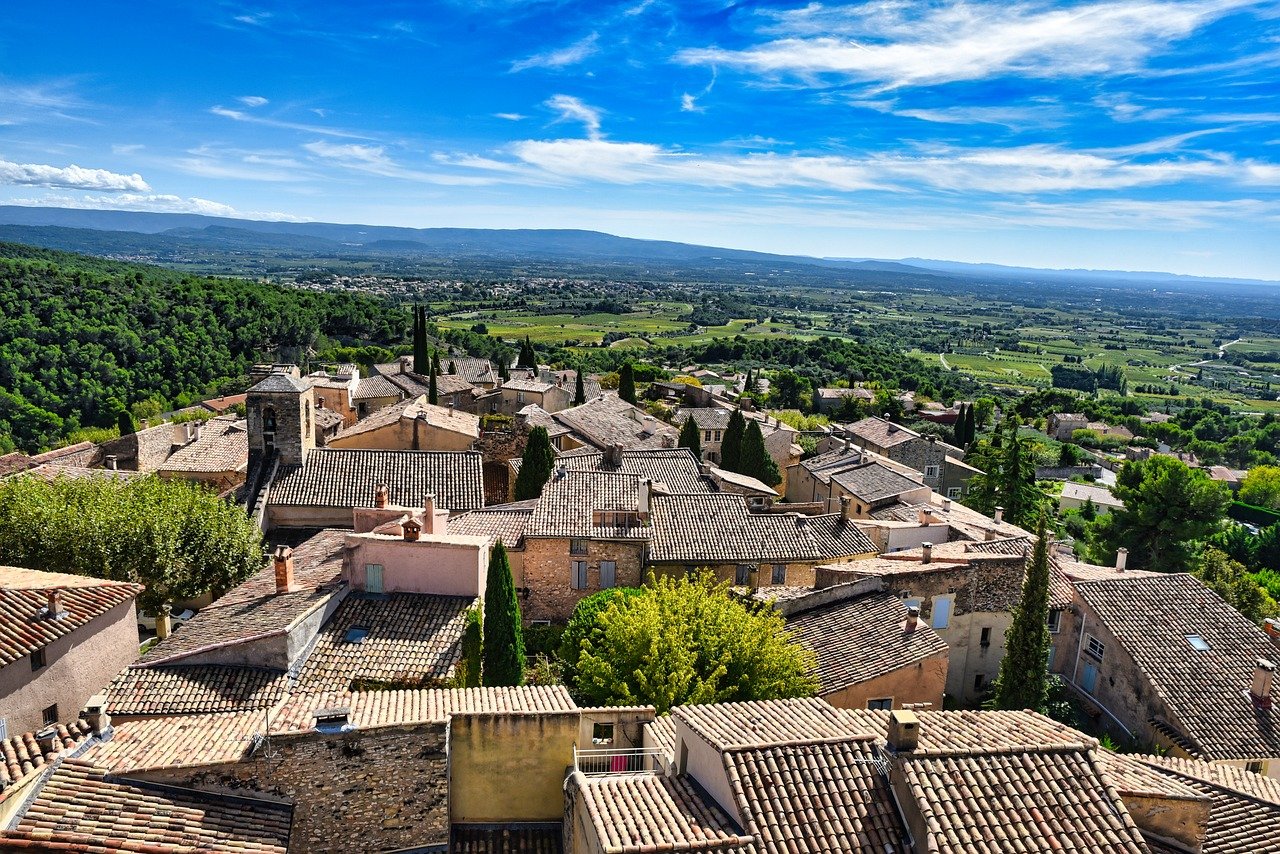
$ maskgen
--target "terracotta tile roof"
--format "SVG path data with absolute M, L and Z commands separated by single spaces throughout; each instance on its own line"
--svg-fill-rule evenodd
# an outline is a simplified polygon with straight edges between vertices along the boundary
M 1276 779 L 1214 763 L 1144 756 L 1140 759 L 1210 801 L 1209 819 L 1201 854 L 1253 854 L 1257 852 L 1280 850 L 1280 806 L 1275 797 Z
M 51 762 L 64 750 L 70 750 L 88 738 L 91 732 L 89 724 L 81 719 L 67 724 L 59 724 L 56 729 L 58 738 L 54 751 L 46 754 L 41 752 L 34 731 L 12 736 L 0 741 L 0 793 L 14 783 Z
M 334 410 L 317 406 L 313 413 L 316 424 L 324 430 L 333 427 L 342 425 L 345 422 L 343 416 Z
M 602 452 L 588 448 L 582 448 L 560 455 L 555 464 L 568 470 L 582 470 L 624 473 L 646 478 L 663 485 L 671 492 L 680 493 L 711 492 L 711 487 L 701 475 L 700 462 L 687 448 L 659 449 L 624 449 L 619 467 L 606 463 Z
M 299 673 L 295 691 L 301 693 L 358 689 L 362 683 L 374 683 L 391 687 L 434 687 L 450 677 L 460 654 L 459 647 L 465 620 L 465 612 L 478 601 L 468 597 L 444 596 L 405 593 L 369 594 L 354 592 L 347 597 L 318 633 L 311 652 Z M 366 629 L 365 637 L 355 642 L 346 639 L 351 629 Z
M 519 548 L 523 546 L 525 531 L 530 522 L 537 500 L 528 501 L 504 505 L 496 505 L 472 511 L 450 519 L 448 523 L 449 534 L 489 536 L 496 540 L 501 539 L 505 546 Z
M 391 376 L 373 375 L 361 378 L 351 396 L 352 401 L 389 397 L 394 398 L 402 398 L 408 393 L 404 387 L 392 381 Z M 415 389 L 416 393 L 409 395 L 414 397 L 427 393 L 429 389 L 423 385 L 420 391 Z M 415 381 L 404 385 L 418 385 Z
M 0 667 L 10 664 L 79 629 L 114 608 L 133 599 L 145 589 L 142 585 L 32 570 L 18 567 L 0 566 Z M 60 588 L 63 612 L 55 618 L 47 613 L 47 591 L 52 588 Z
M 844 430 L 856 439 L 878 447 L 889 448 L 921 438 L 921 434 L 911 429 L 875 416 L 871 416 L 845 426 Z
M 204 424 L 198 439 L 178 450 L 157 469 L 162 472 L 231 472 L 248 470 L 248 441 L 247 422 L 236 418 L 220 417 L 211 419 Z
M 1082 501 L 1090 501 L 1099 506 L 1124 508 L 1123 502 L 1113 496 L 1110 490 L 1103 487 L 1069 481 L 1063 484 L 1061 498 Z
M 351 534 L 350 530 L 329 528 L 320 530 L 300 543 L 293 549 L 294 569 L 294 585 L 300 590 L 311 590 L 336 584 L 340 580 L 347 536 Z M 269 560 L 264 568 L 216 600 L 202 611 L 248 602 L 264 597 L 277 595 L 273 563 Z
M 118 675 L 107 688 L 108 711 L 112 716 L 153 715 L 174 715 L 272 708 L 282 701 L 288 688 L 288 680 L 284 672 L 267 669 L 218 665 L 198 665 L 173 667 L 129 667 Z
M 672 715 L 667 714 L 643 725 L 644 729 L 653 747 L 661 751 L 670 758 L 674 757 L 676 742 L 676 730 L 675 719 Z
M 893 469 L 876 462 L 871 462 L 840 471 L 832 475 L 832 479 L 851 494 L 865 502 L 874 502 L 894 497 L 923 488 L 923 484 L 919 481 L 905 476 Z
M 1181 731 L 1204 758 L 1216 761 L 1280 756 L 1280 712 L 1256 708 L 1247 695 L 1257 658 L 1276 659 L 1276 647 L 1262 631 L 1192 576 L 1183 573 L 1076 583 L 1075 589 L 1086 605 L 1132 657 L 1138 669 L 1170 709 L 1176 720 L 1166 722 Z M 1206 652 L 1192 649 L 1186 637 L 1198 634 L 1210 647 Z
M 289 843 L 293 807 L 275 802 L 218 795 L 133 781 L 108 781 L 105 770 L 82 761 L 66 760 L 51 776 L 13 828 L 0 834 L 0 851 L 8 844 L 23 841 L 39 844 L 44 850 L 86 852 L 107 850 L 156 854 L 201 851 L 226 852 L 253 852 L 285 854 Z
M 551 417 L 597 448 L 605 448 L 619 442 L 627 449 L 656 436 L 668 435 L 674 438 L 679 434 L 677 429 L 649 415 L 643 410 L 624 401 L 615 394 L 603 394 L 580 405 L 553 413 Z
M 680 706 L 672 710 L 672 715 L 718 750 L 771 746 L 792 742 L 866 736 L 866 726 L 858 726 L 858 719 L 818 698 L 795 699 Z
M 424 396 L 414 399 L 390 404 L 338 432 L 331 441 L 354 435 L 362 434 L 396 424 L 402 420 L 409 421 L 420 419 L 429 426 L 461 433 L 477 439 L 480 433 L 480 419 L 476 416 L 453 408 L 429 404 Z
M 240 394 L 228 395 L 201 401 L 200 406 L 217 413 L 222 413 L 238 405 L 246 404 L 247 394 L 242 393 Z
M 724 758 L 729 782 L 748 832 L 758 837 L 760 854 L 790 854 L 794 852 L 904 852 L 909 850 L 888 782 L 875 763 L 879 758 L 875 743 L 870 738 L 834 741 L 821 740 L 730 751 Z
M 778 562 L 821 561 L 875 553 L 875 547 L 858 526 L 834 514 L 815 516 L 751 513 L 741 496 L 729 493 L 680 495 L 654 495 L 651 500 L 652 539 L 650 556 L 652 561 L 689 563 Z
M 563 854 L 562 842 L 564 830 L 562 823 L 537 824 L 511 823 L 502 825 L 458 824 L 452 825 L 448 850 L 454 854 Z
M 1176 775 L 1179 779 L 1199 781 L 1221 787 L 1232 789 L 1258 799 L 1280 806 L 1280 779 L 1249 771 L 1237 766 L 1168 756 L 1134 755 L 1121 757 L 1131 762 L 1145 766 L 1153 773 L 1164 775 Z
M 787 628 L 801 644 L 815 653 L 821 694 L 828 694 L 936 656 L 946 656 L 948 646 L 928 625 L 920 621 L 914 631 L 906 632 L 907 610 L 898 597 L 888 593 L 874 592 L 816 607 L 787 617 Z
M 583 818 L 595 828 L 602 854 L 637 854 L 641 852 L 752 852 L 754 838 L 739 832 L 731 820 L 714 803 L 700 795 L 687 777 L 670 777 L 653 774 L 615 775 L 592 777 L 576 774 L 571 781 L 581 795 L 586 814 Z
M 776 497 L 780 494 L 774 489 L 758 479 L 744 474 L 719 468 L 713 467 L 710 472 L 715 481 L 724 481 L 737 487 L 743 489 L 766 496 Z
M 1198 800 L 1204 797 L 1161 769 L 1152 768 L 1143 761 L 1146 757 L 1135 755 L 1121 755 L 1102 748 L 1095 752 L 1097 763 L 1108 779 L 1122 795 L 1130 795 L 1187 800 Z M 1231 769 L 1245 775 L 1243 769 Z
M 267 716 L 262 710 L 141 719 L 113 724 L 114 733 L 110 741 L 93 743 L 80 758 L 117 773 L 182 766 L 200 766 L 235 762 L 247 756 L 253 745 L 253 735 L 265 733 Z
M 637 511 L 641 477 L 632 474 L 584 469 L 570 469 L 553 475 L 546 484 L 525 530 L 526 537 L 552 537 L 644 540 L 649 538 L 650 532 L 647 523 L 630 526 L 601 525 L 594 511 Z
M 248 389 L 247 393 L 305 392 L 309 387 L 307 383 L 289 374 L 282 372 L 273 372 L 262 380 Z
M 445 723 L 453 714 L 470 713 L 542 712 L 574 711 L 578 708 L 565 686 L 521 686 L 459 689 L 443 688 L 350 692 L 338 691 L 296 694 L 271 717 L 271 733 L 285 733 L 309 730 L 314 726 L 314 710 L 323 708 L 346 707 L 350 709 L 350 723 L 357 728 L 420 723 Z
M 270 493 L 270 504 L 347 508 L 371 505 L 375 487 L 382 482 L 389 486 L 391 503 L 406 506 L 418 506 L 426 493 L 435 493 L 438 507 L 455 511 L 472 510 L 484 505 L 481 455 L 473 452 L 414 451 L 317 448 L 309 452 L 305 466 L 281 467 Z
M 918 847 L 943 854 L 968 854 L 972 852 L 1044 851 L 1049 850 L 1127 852 L 1146 854 L 1146 845 L 1117 791 L 1108 784 L 1088 749 L 1058 748 L 964 755 L 935 755 L 899 754 L 897 760 L 925 824 L 925 838 L 915 840 Z

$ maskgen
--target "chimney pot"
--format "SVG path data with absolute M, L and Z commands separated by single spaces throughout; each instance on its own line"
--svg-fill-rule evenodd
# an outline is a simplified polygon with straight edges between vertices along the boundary
M 922 549 L 922 564 L 930 564 L 932 560 L 932 550 L 933 546 L 932 542 L 923 542 L 921 547 Z
M 422 527 L 416 520 L 411 517 L 406 519 L 401 523 L 403 538 L 405 542 L 415 542 L 419 540 Z
M 1272 661 L 1261 658 L 1257 658 L 1250 691 L 1251 698 L 1258 708 L 1270 709 L 1272 705 L 1271 692 L 1274 673 L 1276 666 Z
M 845 494 L 840 496 L 840 511 L 842 518 L 850 518 L 851 512 L 852 499 L 850 495 Z
M 110 717 L 106 711 L 107 699 L 105 694 L 96 694 L 87 701 L 83 714 L 84 719 L 90 726 L 92 732 L 105 740 L 109 737 L 111 730 Z
M 993 527 L 985 529 L 985 541 L 993 541 L 997 539 L 998 531 Z
M 913 633 L 918 628 L 919 614 L 919 606 L 912 605 L 907 607 L 907 617 L 903 625 L 903 631 L 908 634 Z
M 294 583 L 294 567 L 293 550 L 287 546 L 282 545 L 277 547 L 273 554 L 273 558 L 276 589 L 277 594 L 292 592 L 297 589 Z
M 642 479 L 638 486 L 637 511 L 642 514 L 646 514 L 650 512 L 650 501 L 652 486 L 652 481 L 649 479 Z
M 941 503 L 942 511 L 947 512 L 951 511 L 952 501 L 950 498 L 943 498 Z
M 54 587 L 47 590 L 46 595 L 47 600 L 46 607 L 46 617 L 55 620 L 60 619 L 65 616 L 66 612 L 63 606 L 63 589 Z
M 172 607 L 170 604 L 166 603 L 161 605 L 155 619 L 155 626 L 157 639 L 163 640 L 171 634 L 172 630 L 172 623 L 171 619 Z
M 384 509 L 388 506 L 389 500 L 389 488 L 385 482 L 377 485 L 375 489 L 374 504 L 376 509 Z
M 994 514 L 994 521 L 998 524 L 1003 522 L 1004 507 L 996 507 Z
M 113 471 L 118 470 L 118 456 L 114 454 L 110 454 L 105 456 L 104 460 L 106 468 Z
M 51 754 L 57 753 L 61 747 L 61 743 L 58 733 L 56 724 L 44 728 L 38 731 L 35 736 L 38 748 L 43 756 L 47 757 Z
M 1127 561 L 1128 551 L 1127 547 L 1120 547 L 1117 551 L 1115 564 L 1117 572 L 1124 572 L 1127 565 Z
M 436 503 L 434 494 L 428 493 L 424 499 L 423 526 L 426 533 L 431 534 L 436 533 L 435 528 Z
M 919 719 L 915 712 L 903 708 L 890 712 L 887 736 L 888 746 L 895 752 L 911 752 L 917 747 L 919 739 Z

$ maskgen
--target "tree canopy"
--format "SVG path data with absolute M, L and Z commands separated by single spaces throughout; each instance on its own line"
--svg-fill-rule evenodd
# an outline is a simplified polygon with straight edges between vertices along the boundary
M 551 475 L 555 462 L 555 452 L 545 428 L 540 426 L 533 428 L 530 432 L 522 458 L 520 471 L 517 476 L 514 491 L 515 500 L 522 501 L 540 497 L 543 487 Z
M 1238 495 L 1239 500 L 1248 504 L 1280 510 L 1280 466 L 1263 465 L 1250 469 L 1241 483 Z
M 617 598 L 597 614 L 593 630 L 583 638 L 577 660 L 570 663 L 580 701 L 593 705 L 654 705 L 661 715 L 676 705 L 811 696 L 818 690 L 813 653 L 791 640 L 782 617 L 772 610 L 753 610 L 730 595 L 727 587 L 705 572 L 696 578 L 654 578 L 639 594 Z
M 1048 535 L 1046 521 L 1043 514 L 1037 526 L 1037 538 L 1024 580 L 1020 600 L 1014 610 L 1012 622 L 1006 632 L 1006 652 L 1001 662 L 995 690 L 995 705 L 1001 709 L 1030 709 L 1043 711 L 1048 697 L 1048 655 L 1051 643 L 1048 625 L 1050 570 L 1048 556 Z
M 695 456 L 701 459 L 701 433 L 696 422 L 691 415 L 685 421 L 681 427 L 678 440 L 678 446 L 688 448 L 692 451 Z
M 753 419 L 747 424 L 743 439 L 741 455 L 737 471 L 757 479 L 770 486 L 775 486 L 782 482 L 782 476 L 775 462 L 769 454 L 764 443 L 763 434 L 758 421 Z
M 183 480 L 163 480 L 153 476 L 130 478 L 99 477 L 43 479 L 23 475 L 0 483 L 0 554 L 5 562 L 31 568 L 144 584 L 148 590 L 138 598 L 141 609 L 155 614 L 161 604 L 194 598 L 211 591 L 218 595 L 264 567 L 261 533 L 241 510 L 199 485 Z
M 618 394 L 621 399 L 635 406 L 637 399 L 634 368 L 631 362 L 626 362 L 622 366 L 619 372 L 619 379 Z
M 746 421 L 740 410 L 735 409 L 731 414 L 724 432 L 721 445 L 721 467 L 730 471 L 738 471 L 742 457 L 743 444 L 746 428 Z

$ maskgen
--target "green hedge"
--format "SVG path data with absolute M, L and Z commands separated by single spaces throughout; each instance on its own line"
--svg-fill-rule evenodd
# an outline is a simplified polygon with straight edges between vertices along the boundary
M 1249 504 L 1235 500 L 1228 509 L 1228 516 L 1238 521 L 1250 523 L 1262 527 L 1267 527 L 1280 522 L 1280 511 Z

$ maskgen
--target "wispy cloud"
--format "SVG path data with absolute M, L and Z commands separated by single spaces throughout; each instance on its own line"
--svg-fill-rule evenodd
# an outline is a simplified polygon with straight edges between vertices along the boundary
M 304 181 L 317 176 L 308 172 L 300 161 L 282 152 L 273 150 L 260 151 L 204 145 L 188 150 L 184 155 L 167 160 L 166 164 L 187 174 L 219 179 L 277 183 L 291 183 Z
M 295 130 L 307 133 L 343 138 L 369 140 L 374 138 L 366 135 L 344 130 L 308 124 L 285 121 L 216 105 L 210 108 L 210 113 L 236 121 L 284 129 Z
M 593 32 L 579 41 L 560 49 L 534 54 L 511 64 L 510 71 L 516 73 L 534 68 L 559 69 L 578 64 L 598 52 L 599 34 Z
M 87 106 L 75 90 L 75 82 L 69 79 L 59 79 L 30 83 L 20 83 L 0 76 L 0 125 L 15 125 L 46 121 L 52 119 L 87 121 L 82 116 L 75 114 Z
M 0 159 L 0 184 L 35 186 L 104 191 L 150 191 L 150 187 L 140 174 L 127 175 L 102 169 L 85 168 L 73 164 L 65 167 L 59 167 L 41 164 L 21 164 Z
M 830 8 L 815 4 L 794 11 L 768 13 L 763 33 L 777 37 L 741 50 L 713 47 L 685 49 L 676 55 L 678 61 L 693 65 L 723 65 L 767 76 L 791 76 L 816 85 L 828 76 L 885 89 L 931 85 L 1009 75 L 1036 78 L 1088 77 L 1140 71 L 1148 59 L 1211 21 L 1249 4 L 1248 0 L 1202 0 L 1188 3 L 1171 0 L 1127 0 L 1085 3 L 1057 9 L 1038 2 L 997 3 L 951 0 L 929 5 L 878 1 L 862 5 Z
M 963 125 L 987 124 L 1003 126 L 1015 130 L 1024 130 L 1031 127 L 1055 127 L 1065 123 L 1066 115 L 1061 105 L 1056 103 L 1036 103 L 1004 106 L 988 105 L 957 105 L 951 106 L 914 108 L 903 106 L 896 100 L 875 100 L 855 99 L 850 104 L 879 112 L 933 123 Z
M 595 140 L 601 138 L 601 111 L 588 105 L 576 97 L 562 94 L 553 95 L 544 105 L 559 114 L 557 121 L 579 121 L 583 123 L 585 131 L 590 139 Z
M 516 122 L 521 121 L 528 117 L 520 113 L 508 112 L 500 112 L 493 114 L 495 118 Z
M 237 100 L 246 106 L 253 108 L 264 106 L 270 102 L 266 97 L 256 96 L 240 96 Z
M 338 144 L 322 141 L 306 143 L 303 148 L 322 161 L 357 172 L 389 178 L 444 185 L 463 186 L 478 186 L 497 182 L 493 178 L 414 169 L 399 163 L 393 159 L 382 145 Z

